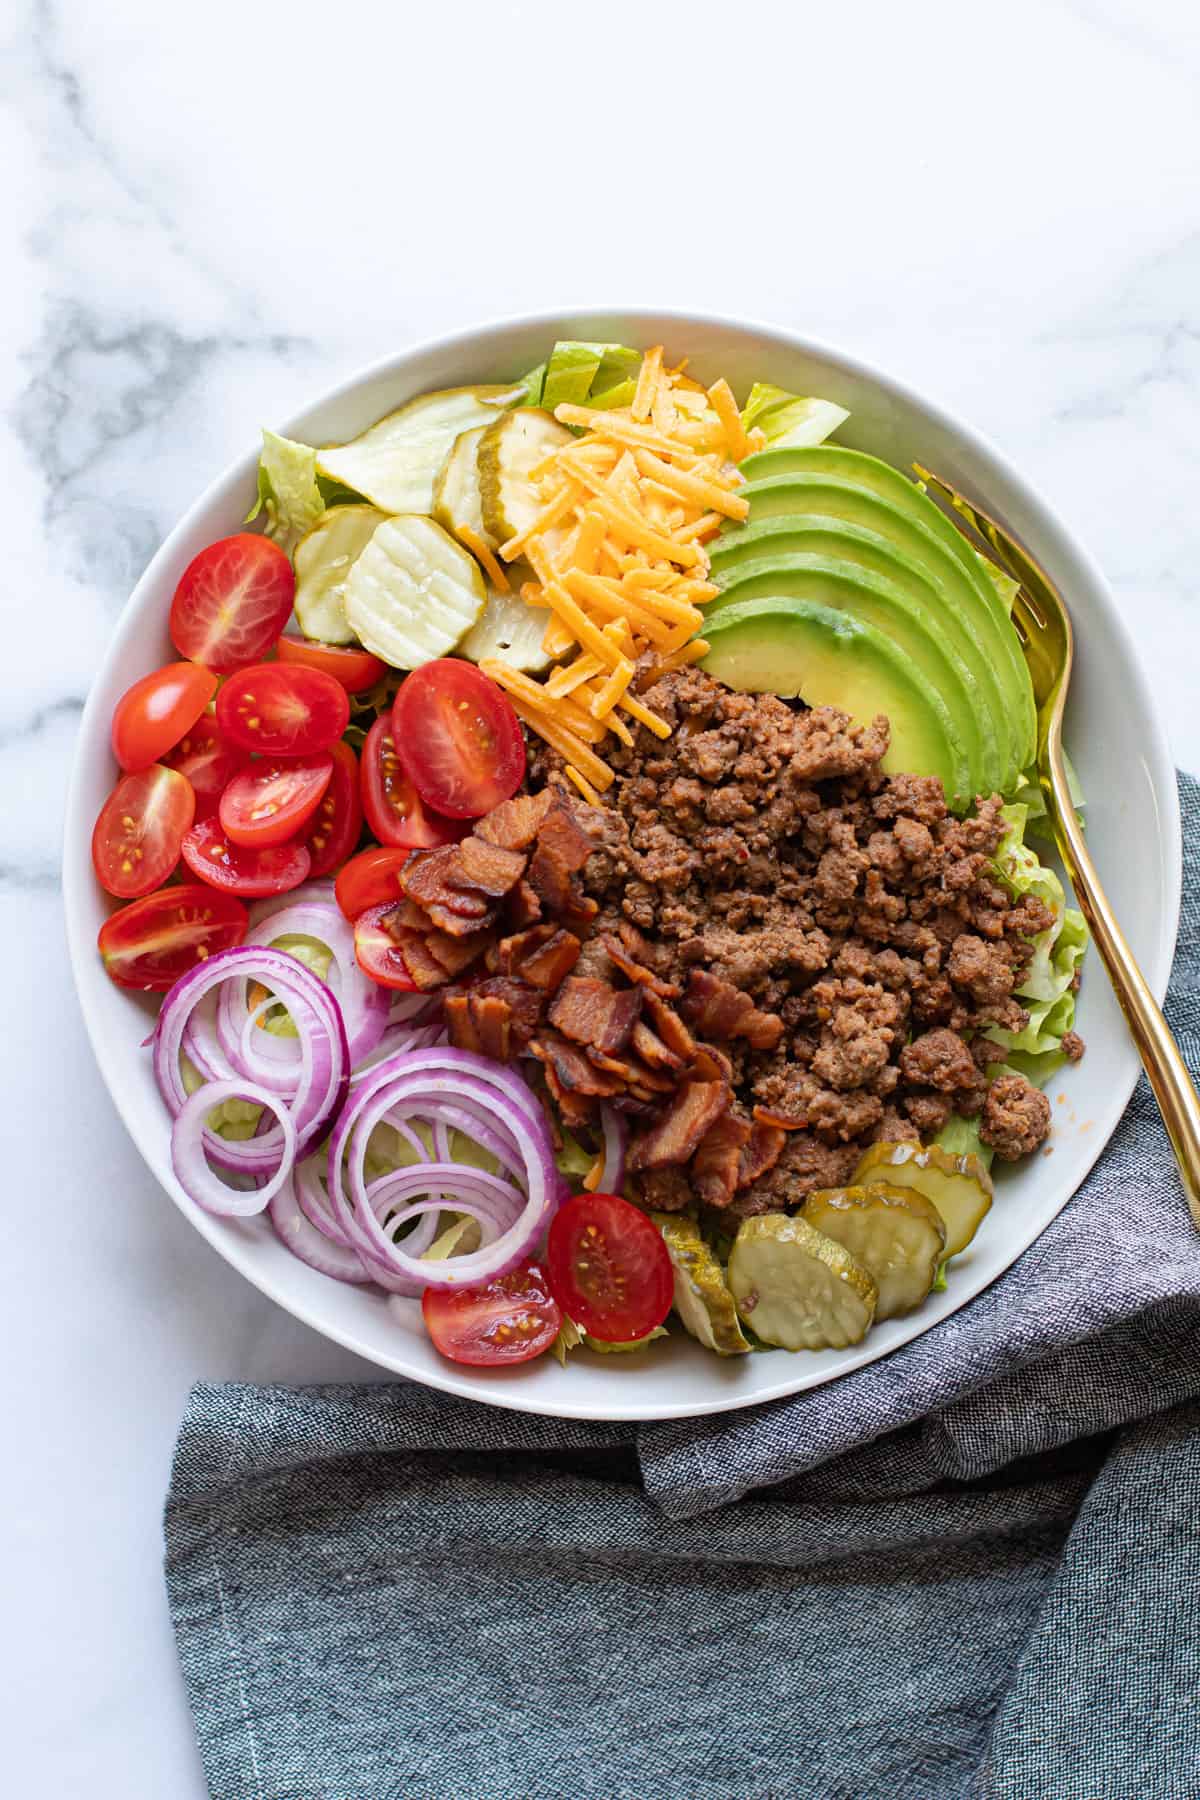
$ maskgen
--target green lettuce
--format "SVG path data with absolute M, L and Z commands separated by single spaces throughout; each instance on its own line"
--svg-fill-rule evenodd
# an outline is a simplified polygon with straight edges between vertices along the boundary
M 990 1168 L 994 1155 L 994 1151 L 980 1140 L 980 1116 L 969 1118 L 952 1115 L 935 1140 L 936 1145 L 951 1155 L 971 1154 L 977 1157 L 985 1168 Z
M 609 407 L 627 405 L 632 399 L 636 384 L 630 373 L 641 362 L 641 352 L 621 345 L 562 340 L 556 343 L 548 361 L 522 378 L 528 404 L 552 411 L 561 403 Z
M 797 396 L 770 384 L 755 382 L 742 413 L 742 424 L 748 430 L 756 426 L 764 433 L 769 448 L 816 446 L 826 440 L 849 416 L 848 411 L 835 403 L 823 399 Z
M 316 524 L 326 507 L 316 472 L 317 450 L 263 428 L 263 445 L 258 470 L 256 503 L 243 521 L 250 524 L 263 511 L 266 516 L 265 533 L 290 555 L 301 538 Z
M 247 1141 L 255 1136 L 262 1110 L 258 1105 L 232 1096 L 211 1110 L 206 1117 L 206 1123 L 210 1129 L 230 1141 Z M 185 1092 L 190 1095 L 204 1085 L 205 1079 L 182 1050 L 180 1056 L 181 1077 Z
M 607 1354 L 634 1352 L 642 1349 L 655 1340 L 670 1335 L 664 1326 L 658 1325 L 649 1333 L 639 1339 L 623 1342 L 614 1342 L 602 1340 L 585 1333 L 584 1340 L 588 1348 L 598 1353 Z

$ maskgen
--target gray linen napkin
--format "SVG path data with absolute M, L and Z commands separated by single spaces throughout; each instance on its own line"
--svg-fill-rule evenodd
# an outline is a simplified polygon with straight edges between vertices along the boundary
M 931 1335 L 831 1387 L 743 1414 L 643 1428 L 546 1420 L 493 1411 L 400 1384 L 312 1390 L 197 1387 L 183 1423 L 166 1513 L 168 1595 L 211 1793 L 225 1800 L 855 1800 L 1195 1800 L 1200 1793 L 1200 1255 L 1154 1104 L 1142 1082 L 1107 1152 L 1073 1203 L 1003 1279 Z M 1185 906 L 1168 1010 L 1194 1073 L 1200 1066 L 1200 786 L 1184 776 Z

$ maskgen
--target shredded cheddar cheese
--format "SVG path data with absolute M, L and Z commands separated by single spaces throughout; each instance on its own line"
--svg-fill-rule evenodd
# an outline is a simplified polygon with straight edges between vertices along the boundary
M 589 804 L 598 804 L 614 776 L 603 758 L 604 739 L 632 744 L 631 721 L 666 739 L 672 727 L 637 697 L 646 677 L 695 664 L 707 653 L 701 607 L 720 591 L 709 579 L 707 543 L 726 520 L 742 521 L 749 511 L 736 465 L 755 445 L 755 432 L 746 433 L 730 385 L 722 379 L 706 389 L 684 373 L 686 363 L 667 367 L 661 344 L 645 352 L 630 405 L 606 410 L 562 403 L 554 416 L 577 433 L 532 468 L 532 521 L 499 549 L 500 560 L 527 562 L 535 578 L 520 585 L 521 598 L 547 615 L 542 649 L 558 666 L 536 679 L 492 661 L 480 666 L 508 692 L 521 719 L 564 757 L 567 776 Z
M 470 526 L 459 524 L 456 534 L 465 546 L 481 565 L 495 587 L 502 592 L 509 593 L 511 584 L 505 571 L 491 549 Z

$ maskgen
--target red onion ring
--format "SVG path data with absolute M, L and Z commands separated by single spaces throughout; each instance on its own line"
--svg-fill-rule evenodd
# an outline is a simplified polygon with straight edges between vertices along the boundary
M 296 1178 L 286 1179 L 270 1201 L 267 1209 L 273 1226 L 282 1243 L 300 1260 L 318 1272 L 349 1284 L 364 1285 L 371 1283 L 374 1278 L 354 1251 L 331 1240 L 314 1226 L 298 1202 Z
M 284 935 L 308 936 L 328 947 L 333 957 L 326 980 L 342 1009 L 351 1068 L 377 1047 L 389 1023 L 392 996 L 361 970 L 355 955 L 353 928 L 332 900 L 332 889 L 312 885 L 297 889 L 287 897 L 290 905 L 269 904 L 255 908 L 245 943 L 268 946 Z M 275 1041 L 289 1047 L 296 1041 L 284 1038 Z M 424 1005 L 426 996 L 417 996 Z
M 217 1216 L 248 1218 L 262 1212 L 289 1179 L 297 1139 L 296 1128 L 288 1109 L 274 1093 L 239 1079 L 206 1084 L 187 1099 L 174 1120 L 171 1135 L 171 1159 L 174 1173 L 187 1194 L 197 1205 Z M 206 1118 L 213 1107 L 235 1096 L 275 1112 L 283 1147 L 275 1173 L 254 1191 L 232 1190 L 217 1178 L 205 1154 Z
M 601 1104 L 600 1117 L 603 1133 L 604 1160 L 598 1184 L 598 1191 L 619 1196 L 623 1193 L 626 1153 L 628 1141 L 628 1126 L 625 1118 L 611 1107 Z

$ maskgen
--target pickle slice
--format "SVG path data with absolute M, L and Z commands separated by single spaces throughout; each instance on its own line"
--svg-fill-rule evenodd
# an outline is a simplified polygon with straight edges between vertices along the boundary
M 456 537 L 464 527 L 480 538 L 490 548 L 495 549 L 496 543 L 484 526 L 478 472 L 478 448 L 488 426 L 479 426 L 458 435 L 435 482 L 431 516 Z
M 316 454 L 319 473 L 354 490 L 388 513 L 430 513 L 435 481 L 457 437 L 473 427 L 491 423 L 501 409 L 514 403 L 524 392 L 523 387 L 471 386 L 427 394 L 386 416 L 350 443 L 325 447 Z
M 849 1252 L 801 1218 L 778 1214 L 765 1214 L 742 1222 L 729 1259 L 728 1280 L 740 1317 L 761 1340 L 792 1350 L 844 1348 L 862 1341 L 874 1318 L 877 1296 L 876 1283 Z
M 674 1309 L 689 1334 L 720 1355 L 748 1354 L 750 1347 L 741 1330 L 734 1301 L 720 1263 L 704 1239 L 695 1221 L 686 1214 L 672 1214 L 653 1211 L 649 1215 L 664 1239 L 674 1270 Z
M 484 610 L 477 622 L 459 643 L 456 653 L 475 662 L 494 660 L 520 671 L 532 673 L 544 670 L 553 661 L 543 647 L 548 613 L 530 606 L 516 593 L 505 594 L 489 588 Z
M 914 1142 L 880 1142 L 867 1149 L 852 1176 L 856 1185 L 881 1183 L 891 1188 L 915 1189 L 931 1201 L 941 1215 L 946 1231 L 945 1258 L 957 1255 L 970 1243 L 992 1203 L 993 1186 L 989 1175 L 975 1154 L 952 1155 L 936 1146 L 922 1147 Z
M 572 441 L 572 434 L 546 411 L 532 408 L 519 408 L 505 414 L 487 429 L 478 447 L 478 471 L 483 523 L 495 544 L 502 545 L 532 524 L 544 502 L 530 472 L 555 450 Z
M 353 643 L 356 638 L 348 623 L 345 606 L 345 588 L 350 568 L 387 515 L 372 506 L 347 505 L 329 508 L 296 546 L 294 557 L 296 580 L 294 607 L 299 627 L 306 637 L 335 645 Z
M 384 519 L 350 569 L 345 588 L 346 621 L 363 646 L 395 668 L 412 669 L 450 652 L 478 620 L 486 601 L 486 588 L 477 562 L 440 526 L 428 518 L 412 515 Z
M 928 1296 L 945 1253 L 946 1229 L 934 1204 L 915 1188 L 903 1189 L 873 1185 L 810 1192 L 804 1203 L 801 1215 L 815 1228 L 843 1246 L 870 1275 L 879 1290 L 875 1316 L 878 1322 L 913 1310 Z

